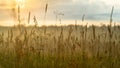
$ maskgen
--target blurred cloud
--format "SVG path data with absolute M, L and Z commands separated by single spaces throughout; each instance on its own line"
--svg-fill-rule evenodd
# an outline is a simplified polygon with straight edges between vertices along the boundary
M 54 10 L 58 9 L 57 10 L 64 13 L 65 14 L 64 19 L 73 20 L 81 20 L 83 14 L 85 14 L 85 19 L 88 20 L 108 20 L 109 22 L 109 19 L 111 11 L 112 6 L 115 6 L 114 12 L 113 16 L 115 21 L 120 21 L 118 18 L 120 17 L 119 13 L 120 9 L 120 7 L 119 9 L 120 3 L 119 5 L 120 1 L 118 0 L 72 0 L 68 2 L 67 1 L 69 0 L 67 0 L 63 3 L 61 3 L 54 6 L 54 9 Z M 52 16 L 52 14 L 48 15 L 51 16 Z M 53 8 L 51 9 L 52 11 L 53 9 Z M 49 18 L 51 18 L 50 16 Z
M 120 0 L 25 0 L 25 4 L 24 2 L 25 8 L 23 9 L 27 9 L 22 12 L 29 11 L 30 11 L 34 14 L 41 18 L 44 17 L 44 12 L 45 4 L 48 3 L 48 8 L 47 19 L 51 20 L 55 19 L 55 16 L 53 12 L 57 10 L 59 12 L 61 12 L 65 14 L 63 18 L 65 20 L 81 20 L 82 15 L 85 14 L 85 19 L 88 20 L 109 20 L 109 16 L 111 11 L 111 7 L 114 5 L 115 6 L 114 15 L 113 14 L 114 20 L 119 21 L 119 19 L 118 19 L 120 16 L 119 14 L 120 8 L 119 9 L 120 3 L 119 5 L 120 1 Z M 15 0 L 0 0 L 0 20 L 9 19 L 10 19 L 11 9 L 13 7 Z M 22 15 L 26 16 L 27 12 Z

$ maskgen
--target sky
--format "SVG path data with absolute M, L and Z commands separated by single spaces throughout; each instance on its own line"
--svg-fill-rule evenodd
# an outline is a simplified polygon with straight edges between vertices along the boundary
M 15 13 L 13 13 L 13 8 L 16 8 L 17 10 L 17 6 L 20 5 L 21 11 L 21 20 L 24 22 L 26 22 L 28 17 L 28 13 L 31 12 L 31 19 L 35 16 L 39 23 L 42 23 L 45 19 L 47 23 L 52 24 L 54 24 L 51 22 L 56 21 L 56 14 L 57 16 L 57 20 L 60 19 L 63 21 L 67 21 L 81 20 L 83 15 L 85 15 L 85 20 L 88 21 L 107 21 L 109 22 L 110 15 L 112 7 L 113 5 L 114 7 L 113 20 L 116 22 L 120 22 L 120 18 L 119 20 L 120 14 L 120 0 L 0 0 L 0 25 L 5 25 L 10 26 L 8 25 L 13 25 L 17 22 L 14 21 L 14 18 L 17 18 L 13 15 L 15 15 Z M 45 7 L 47 3 L 48 5 L 48 10 L 46 14 L 46 18 L 45 15 Z M 61 16 L 58 14 L 62 14 Z M 34 21 L 32 20 L 31 20 L 31 22 Z M 65 23 L 67 22 L 63 22 Z

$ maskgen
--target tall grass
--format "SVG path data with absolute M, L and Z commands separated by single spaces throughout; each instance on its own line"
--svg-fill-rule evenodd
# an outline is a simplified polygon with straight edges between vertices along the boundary
M 107 30 L 102 30 L 102 27 L 98 27 L 92 26 L 86 29 L 86 27 L 82 27 L 84 29 L 85 29 L 84 32 L 85 33 L 78 32 L 79 33 L 74 32 L 74 25 L 72 26 L 66 26 L 68 27 L 63 26 L 62 28 L 56 27 L 47 27 L 48 29 L 46 35 L 45 33 L 45 36 L 43 32 L 41 32 L 43 28 L 41 27 L 37 28 L 37 29 L 31 30 L 31 28 L 27 27 L 25 29 L 25 33 L 20 36 L 15 35 L 17 29 L 10 29 L 12 30 L 8 31 L 8 35 L 6 39 L 4 35 L 5 34 L 1 34 L 0 39 L 0 47 L 1 45 L 0 51 L 1 49 L 0 54 L 1 58 L 0 59 L 0 65 L 5 68 L 10 68 L 8 67 L 17 68 L 35 68 L 40 67 L 45 68 L 49 67 L 54 68 L 58 67 L 59 68 L 67 67 L 71 68 L 75 67 L 78 68 L 82 67 L 87 68 L 96 68 L 103 67 L 110 68 L 111 64 L 112 66 L 112 68 L 116 68 L 119 67 L 119 43 L 120 39 L 118 38 L 113 38 L 115 37 L 115 33 L 112 34 L 112 37 L 110 42 L 109 40 L 111 36 L 109 36 L 109 31 L 107 26 L 104 28 Z M 104 35 L 102 35 L 102 32 L 108 32 L 107 36 L 107 40 Z M 78 31 L 84 30 L 81 29 L 81 26 L 77 26 L 78 28 L 77 32 Z M 116 36 L 119 37 L 120 35 L 118 32 Z M 116 28 L 115 32 L 119 30 L 120 29 Z M 58 30 L 56 34 L 56 28 L 60 29 Z M 112 26 L 111 29 L 114 29 Z M 39 29 L 39 31 L 37 30 L 38 29 Z M 53 32 L 54 34 L 51 33 Z M 87 30 L 87 34 L 86 32 Z
M 115 25 L 112 27 L 111 25 L 98 27 L 94 25 L 88 27 L 88 24 L 84 25 L 86 26 L 78 25 L 76 20 L 75 25 L 63 26 L 52 26 L 44 27 L 48 29 L 47 30 L 43 27 L 39 27 L 37 26 L 38 24 L 36 17 L 34 16 L 33 18 L 35 25 L 34 27 L 25 27 L 24 28 L 23 33 L 19 33 L 17 28 L 9 27 L 7 30 L 7 28 L 3 28 L 6 30 L 1 34 L 0 35 L 0 67 L 3 68 L 119 68 L 120 66 L 120 50 L 119 52 L 120 44 L 120 33 L 117 31 L 120 31 L 120 26 Z M 20 19 L 20 9 L 18 6 L 18 19 L 19 23 L 21 22 Z M 113 7 L 111 12 L 110 19 L 110 23 L 112 23 Z M 30 21 L 31 13 L 29 11 L 28 20 L 28 24 Z M 47 9 L 48 5 L 46 3 L 45 13 L 47 13 Z M 6 35 L 6 31 L 8 30 L 8 32 Z M 83 17 L 83 22 L 84 20 L 84 15 Z M 19 27 L 20 29 L 24 27 L 22 27 Z M 113 34 L 113 30 L 114 28 L 114 32 Z M 55 30 L 58 29 L 57 31 Z

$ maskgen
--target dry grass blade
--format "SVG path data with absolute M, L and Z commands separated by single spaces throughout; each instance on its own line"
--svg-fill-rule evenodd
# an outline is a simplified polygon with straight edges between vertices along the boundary
M 36 18 L 35 15 L 33 19 L 36 26 L 38 23 Z
M 96 30 L 94 25 L 92 25 L 93 37 L 94 41 L 96 38 Z
M 15 21 L 17 20 L 16 17 L 17 19 L 16 9 L 14 8 L 10 9 L 12 10 L 12 15 Z
M 47 12 L 48 8 L 48 4 L 46 4 L 45 11 L 45 15 Z
M 85 13 L 82 17 L 82 22 L 84 22 L 85 18 Z
M 20 18 L 20 6 L 18 6 L 18 18 L 19 26 L 21 21 Z
M 46 4 L 45 9 L 44 21 L 44 24 L 46 20 L 46 16 L 48 9 L 48 4 Z
M 77 20 L 75 20 L 75 28 L 77 32 Z
M 29 25 L 30 21 L 31 12 L 29 12 L 28 17 L 28 23 Z
M 112 24 L 113 18 L 112 20 L 113 15 L 114 7 L 113 5 L 110 16 L 110 26 Z

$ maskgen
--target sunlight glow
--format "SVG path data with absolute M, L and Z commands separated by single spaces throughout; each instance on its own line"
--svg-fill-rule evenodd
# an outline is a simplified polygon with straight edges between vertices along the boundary
M 23 8 L 25 7 L 25 0 L 16 0 L 16 1 L 17 6 L 21 6 L 19 7 Z
M 74 4 L 75 2 L 76 4 L 77 0 L 72 0 Z
M 89 0 L 89 2 L 90 4 L 96 1 L 97 0 Z

